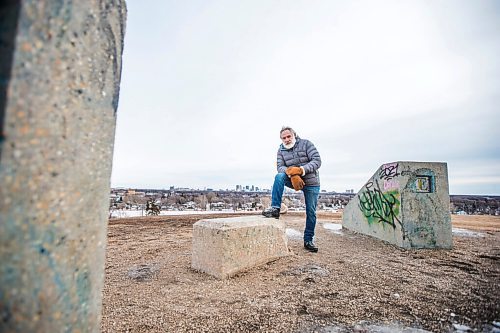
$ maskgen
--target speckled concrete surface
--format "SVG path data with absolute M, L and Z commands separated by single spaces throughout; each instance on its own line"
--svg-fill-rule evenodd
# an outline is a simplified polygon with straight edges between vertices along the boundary
M 192 258 L 192 267 L 196 270 L 209 274 L 221 279 L 227 278 L 237 273 L 290 254 L 288 250 L 284 223 L 276 219 L 268 219 L 258 215 L 254 216 L 224 218 L 201 220 L 193 225 Z
M 106 237 L 108 199 L 117 105 L 118 101 L 126 8 L 123 1 L 86 1 L 74 2 L 25 1 L 18 3 L 19 17 L 12 58 L 11 71 L 4 100 L 0 165 L 0 332 L 58 332 L 99 331 Z

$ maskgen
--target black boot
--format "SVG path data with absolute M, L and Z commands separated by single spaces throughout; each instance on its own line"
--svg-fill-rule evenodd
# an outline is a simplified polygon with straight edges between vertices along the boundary
M 313 242 L 314 241 L 305 241 L 304 244 L 304 248 L 309 251 L 312 252 L 316 252 L 314 253 L 318 252 L 318 247 L 315 246 Z
M 262 215 L 268 218 L 275 217 L 273 218 L 279 219 L 280 213 L 280 208 L 272 207 L 270 207 L 262 212 Z

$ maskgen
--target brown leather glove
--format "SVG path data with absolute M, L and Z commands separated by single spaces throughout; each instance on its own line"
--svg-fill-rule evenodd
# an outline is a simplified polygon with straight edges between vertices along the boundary
M 291 177 L 297 175 L 302 175 L 302 168 L 294 166 L 290 167 L 288 167 L 285 172 L 289 177 Z
M 291 177 L 291 180 L 293 188 L 297 191 L 302 190 L 305 184 L 301 177 L 297 175 L 295 175 Z

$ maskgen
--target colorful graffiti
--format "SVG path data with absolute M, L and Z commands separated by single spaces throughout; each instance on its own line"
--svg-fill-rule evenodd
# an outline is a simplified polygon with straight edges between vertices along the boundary
M 369 224 L 371 224 L 375 222 L 387 224 L 396 229 L 396 223 L 401 224 L 401 222 L 398 218 L 400 206 L 400 194 L 397 189 L 383 192 L 380 188 L 377 180 L 374 182 L 368 182 L 359 196 L 359 208 L 367 219 Z
M 383 184 L 384 190 L 385 191 L 386 191 L 399 188 L 399 181 L 395 179 L 387 179 L 389 180 L 384 180 Z

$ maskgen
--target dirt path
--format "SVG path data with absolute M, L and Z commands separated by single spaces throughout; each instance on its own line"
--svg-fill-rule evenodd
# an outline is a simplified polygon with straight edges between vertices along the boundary
M 337 229 L 341 219 L 340 214 L 318 214 L 317 240 L 320 250 L 316 255 L 303 251 L 301 236 L 304 218 L 300 215 L 286 214 L 285 218 L 290 247 L 295 255 L 249 270 L 227 280 L 221 281 L 190 269 L 192 224 L 204 216 L 172 216 L 110 220 L 103 306 L 102 332 L 334 332 L 331 325 L 341 324 L 349 330 L 360 321 L 366 320 L 373 323 L 396 323 L 438 332 L 448 332 L 454 323 L 480 329 L 500 319 L 500 217 L 467 216 L 453 217 L 454 227 L 466 228 L 477 232 L 454 237 L 454 250 L 403 250 L 369 237 Z M 221 216 L 211 215 L 204 218 L 215 218 Z

